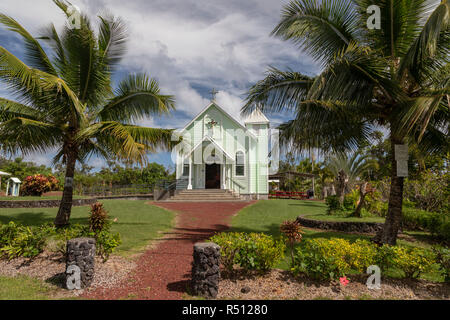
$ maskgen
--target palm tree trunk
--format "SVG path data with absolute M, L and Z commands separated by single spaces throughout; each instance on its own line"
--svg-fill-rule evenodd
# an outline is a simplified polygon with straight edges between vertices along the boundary
M 56 227 L 63 227 L 68 225 L 71 213 L 73 198 L 73 180 L 75 169 L 76 162 L 77 158 L 77 153 L 72 151 L 68 153 L 67 158 L 67 163 L 63 195 L 57 215 L 55 219 L 54 223 Z
M 359 202 L 356 209 L 355 210 L 352 214 L 351 216 L 361 218 L 361 211 L 364 205 L 366 193 L 367 182 L 363 182 L 360 186 L 360 197 Z
M 345 172 L 342 170 L 340 171 L 339 172 L 337 178 L 337 186 L 336 190 L 339 201 L 341 205 L 343 204 L 345 196 L 345 192 L 347 180 L 347 176 Z
M 376 236 L 375 241 L 385 244 L 394 245 L 396 244 L 397 236 L 401 226 L 402 220 L 402 209 L 403 195 L 404 177 L 397 177 L 397 162 L 395 159 L 395 144 L 399 144 L 402 143 L 401 139 L 397 139 L 391 136 L 390 140 L 391 144 L 391 153 L 392 157 L 391 162 L 391 182 L 389 198 L 388 210 L 384 226 L 380 233 Z

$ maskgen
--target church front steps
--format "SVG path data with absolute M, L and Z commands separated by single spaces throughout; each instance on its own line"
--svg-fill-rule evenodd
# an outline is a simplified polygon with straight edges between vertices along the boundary
M 174 196 L 173 196 L 165 201 L 169 202 L 229 202 L 244 201 L 239 197 L 235 195 L 229 190 L 215 189 L 196 189 L 192 190 L 183 190 L 179 192 Z

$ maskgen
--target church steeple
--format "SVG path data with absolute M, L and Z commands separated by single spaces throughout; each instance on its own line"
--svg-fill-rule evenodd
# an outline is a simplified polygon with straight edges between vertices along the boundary
M 255 109 L 249 116 L 245 121 L 245 124 L 269 124 L 270 122 L 267 118 L 260 110 L 257 106 Z

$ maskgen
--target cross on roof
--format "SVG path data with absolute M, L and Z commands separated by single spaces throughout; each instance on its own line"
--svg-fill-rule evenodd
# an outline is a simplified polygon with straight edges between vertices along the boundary
M 214 87 L 210 92 L 210 93 L 212 97 L 211 101 L 212 100 L 215 100 L 215 98 L 218 92 Z

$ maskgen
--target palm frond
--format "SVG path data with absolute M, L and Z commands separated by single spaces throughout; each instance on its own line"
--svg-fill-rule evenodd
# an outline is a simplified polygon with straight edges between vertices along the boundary
M 0 123 L 0 141 L 3 141 L 7 147 L 9 152 L 15 154 L 19 150 L 24 154 L 28 154 L 34 152 L 44 152 L 50 148 L 57 146 L 60 142 L 59 138 L 61 134 L 61 131 L 59 127 L 46 123 L 22 117 L 16 117 Z
M 323 1 L 307 0 L 296 0 L 283 7 L 281 21 L 272 32 L 272 34 L 285 40 L 290 40 L 299 46 L 317 60 L 325 64 L 339 51 L 346 48 L 352 42 L 358 42 L 359 37 L 357 25 L 357 13 L 353 10 L 352 1 L 348 0 Z
M 0 121 L 6 121 L 12 119 L 16 117 L 25 117 L 30 119 L 35 120 L 42 118 L 43 114 L 37 110 L 29 106 L 7 99 L 0 97 Z
M 258 105 L 261 111 L 274 112 L 279 112 L 285 110 L 293 110 L 297 107 L 297 103 L 306 97 L 309 89 L 313 82 L 312 78 L 290 70 L 286 71 L 282 71 L 271 66 L 266 73 L 266 77 L 262 80 L 258 82 L 253 86 L 249 90 L 245 105 L 241 111 L 243 115 L 250 114 L 254 105 Z
M 449 61 L 450 47 L 450 0 L 442 0 L 441 2 L 431 14 L 423 27 L 421 32 L 412 44 L 402 60 L 399 70 L 400 75 L 407 71 L 420 83 L 420 78 L 423 78 L 423 72 L 429 75 L 438 70 Z
M 0 23 L 6 26 L 10 30 L 21 35 L 25 43 L 25 54 L 27 58 L 29 65 L 34 68 L 38 69 L 42 71 L 56 76 L 57 74 L 55 69 L 47 55 L 37 40 L 30 35 L 17 21 L 10 17 L 4 14 L 0 14 Z
M 45 28 L 41 32 L 41 36 L 37 39 L 41 39 L 45 41 L 50 45 L 53 50 L 55 54 L 55 64 L 61 75 L 64 76 L 64 72 L 67 64 L 66 53 L 59 35 L 55 28 L 54 24 L 50 24 L 49 26 Z
M 127 33 L 126 28 L 123 22 L 120 18 L 109 15 L 105 17 L 99 16 L 100 21 L 100 29 L 99 34 L 98 45 L 100 52 L 100 59 L 107 65 L 109 70 L 112 71 L 122 58 L 125 52 L 126 48 L 125 43 L 126 45 Z
M 160 94 L 160 89 L 158 83 L 155 79 L 150 79 L 147 75 L 141 74 L 132 75 L 121 81 L 115 93 L 115 97 L 108 102 L 99 113 L 99 117 L 103 121 L 115 120 L 129 122 L 140 120 L 146 116 L 152 116 L 166 114 L 175 108 L 175 104 L 173 96 Z
M 394 0 L 355 0 L 355 9 L 358 13 L 360 28 L 367 29 L 367 23 L 368 15 L 366 11 L 369 6 L 374 5 L 379 6 L 381 15 L 380 29 L 369 30 L 366 34 L 366 40 L 367 45 L 383 54 L 384 56 L 394 58 L 401 57 L 405 54 L 420 31 L 422 22 L 424 16 L 428 16 L 432 7 L 432 1 L 426 0 L 404 0 L 400 1 Z

